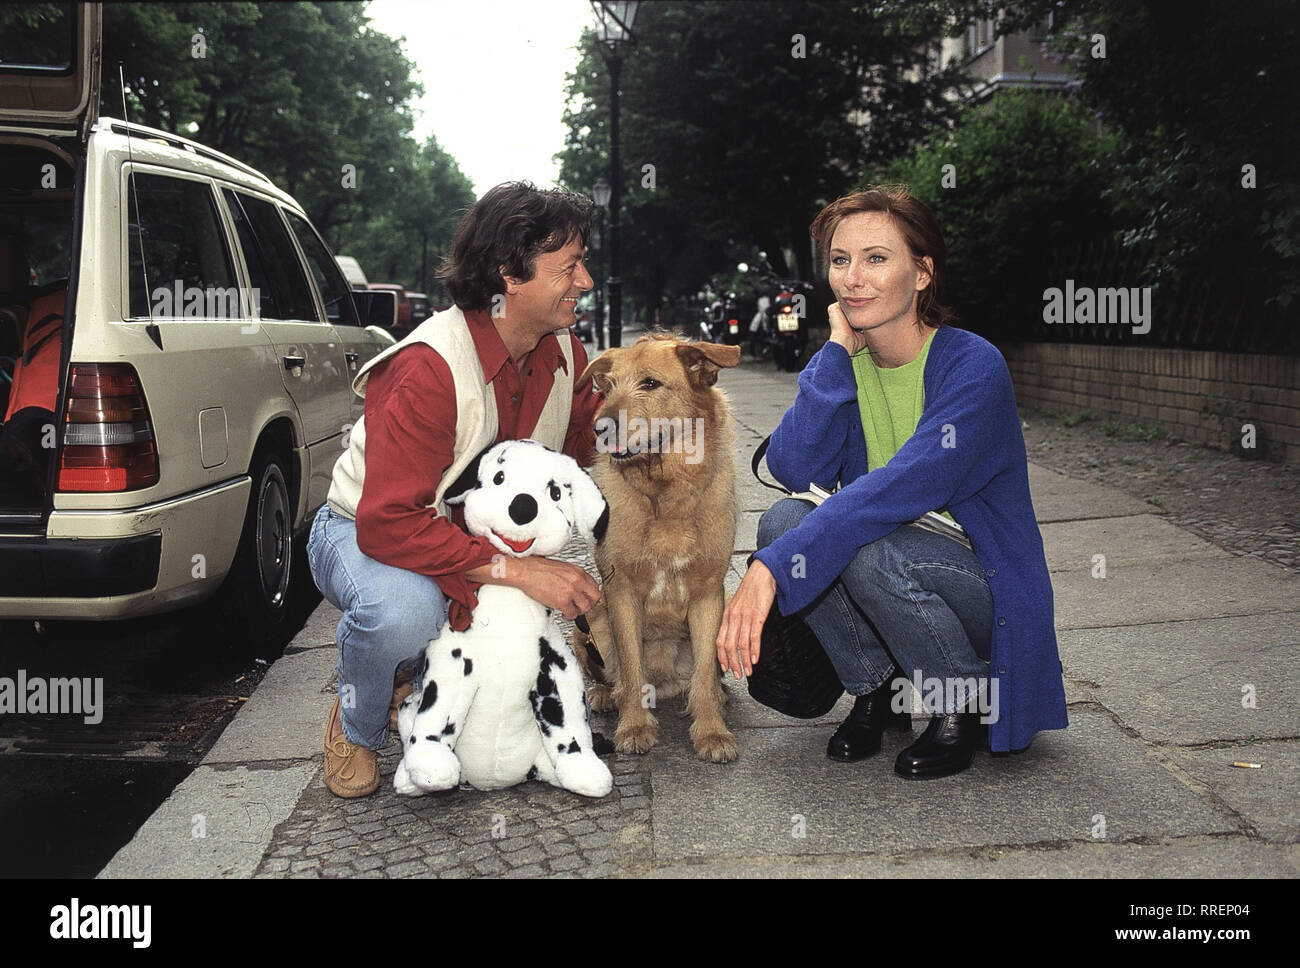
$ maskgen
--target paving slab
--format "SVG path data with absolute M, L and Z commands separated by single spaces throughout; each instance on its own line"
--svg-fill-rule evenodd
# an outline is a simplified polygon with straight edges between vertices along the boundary
M 1107 567 L 1105 578 L 1094 578 L 1088 571 L 1058 572 L 1052 576 L 1057 629 L 1112 627 L 1196 618 L 1212 618 L 1281 612 L 1294 609 L 1300 590 L 1300 580 L 1284 568 L 1255 559 L 1229 556 L 1185 561 L 1175 561 Z
M 1208 786 L 1217 797 L 1252 823 L 1266 841 L 1278 844 L 1300 842 L 1300 739 L 1281 741 L 1262 741 L 1204 749 L 1178 749 L 1170 751 L 1174 761 L 1191 775 Z M 1260 769 L 1232 767 L 1233 761 L 1259 763 Z
M 908 740 L 893 732 L 886 733 L 882 754 L 855 764 L 834 763 L 824 756 L 826 735 L 819 730 L 793 727 L 739 730 L 740 759 L 722 767 L 695 760 L 681 723 L 661 717 L 662 738 L 652 763 L 654 854 L 657 861 L 670 862 L 691 856 L 752 856 L 847 853 L 1103 840 L 1110 842 L 1238 831 L 1232 816 L 1193 793 L 1096 707 L 1076 706 L 1069 730 L 1041 733 L 1026 753 L 996 758 L 982 752 L 965 773 L 936 781 L 908 781 L 892 772 L 893 759 Z
M 1300 705 L 1295 700 L 1296 669 L 1300 668 L 1300 611 L 1094 629 L 1066 630 L 1057 633 L 1065 674 L 1092 684 L 1091 697 L 1115 714 L 1122 724 L 1154 743 L 1190 745 L 1256 738 L 1300 737 Z
M 1031 462 L 1028 466 L 1031 495 L 1037 519 L 1041 523 L 1146 514 L 1151 512 L 1152 505 L 1127 495 L 1118 489 L 1076 480 Z
M 1090 575 L 1101 565 L 1107 572 L 1116 567 L 1198 559 L 1231 557 L 1229 553 L 1154 514 L 1144 514 L 1124 517 L 1091 519 L 1083 521 L 1046 523 L 1040 526 L 1049 572 L 1072 571 Z M 1103 556 L 1101 561 L 1094 560 L 1097 555 Z
M 321 772 L 319 762 L 261 769 L 200 766 L 184 780 L 98 875 L 102 878 L 248 878 L 262 861 L 276 826 L 292 813 L 306 785 Z
M 954 852 L 920 852 L 851 856 L 775 856 L 692 859 L 652 869 L 638 876 L 649 878 L 832 878 L 911 879 L 1004 878 L 1157 879 L 1180 878 L 1295 878 L 1298 872 L 1281 849 L 1238 835 L 1226 837 L 1192 837 L 1154 844 L 1072 844 L 1060 847 L 987 848 Z
M 205 764 L 252 762 L 285 759 L 308 759 L 321 754 L 325 724 L 336 692 L 329 682 L 337 664 L 337 649 L 316 648 L 284 656 L 272 665 L 262 682 L 204 759 Z M 332 613 L 335 622 L 339 613 L 326 603 L 327 607 L 316 612 Z

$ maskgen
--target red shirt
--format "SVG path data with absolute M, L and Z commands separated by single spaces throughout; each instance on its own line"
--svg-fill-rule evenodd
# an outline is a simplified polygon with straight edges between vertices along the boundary
M 469 580 L 463 573 L 490 562 L 499 551 L 483 538 L 469 536 L 458 524 L 432 510 L 437 486 L 453 461 L 457 414 L 455 390 L 449 365 L 432 347 L 414 343 L 371 371 L 365 399 L 366 472 L 356 514 L 356 536 L 359 550 L 378 561 L 433 577 L 446 597 L 452 629 L 467 629 L 481 583 Z M 587 367 L 587 355 L 581 342 L 570 332 L 575 372 L 569 375 L 557 336 L 547 333 L 528 357 L 522 379 L 487 311 L 464 313 L 487 382 L 493 386 L 500 425 L 495 442 L 528 437 L 534 429 L 560 369 L 572 381 Z M 602 399 L 589 384 L 576 389 L 563 451 L 588 467 L 595 454 L 594 420 Z

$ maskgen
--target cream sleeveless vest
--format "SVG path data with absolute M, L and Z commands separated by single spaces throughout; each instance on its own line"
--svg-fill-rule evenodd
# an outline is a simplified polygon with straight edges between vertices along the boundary
M 447 509 L 441 497 L 476 455 L 494 442 L 500 429 L 494 389 L 486 380 L 464 313 L 454 306 L 421 323 L 407 336 L 366 363 L 353 381 L 353 391 L 363 398 L 371 369 L 415 342 L 431 346 L 447 362 L 454 382 L 457 412 L 453 462 L 437 485 L 433 507 L 445 517 Z M 575 375 L 571 341 L 567 328 L 555 331 L 570 376 L 566 379 L 558 373 L 531 437 L 557 451 L 563 450 L 571 413 Z M 334 511 L 355 520 L 365 476 L 365 430 L 362 416 L 351 430 L 348 449 L 337 459 L 327 500 Z

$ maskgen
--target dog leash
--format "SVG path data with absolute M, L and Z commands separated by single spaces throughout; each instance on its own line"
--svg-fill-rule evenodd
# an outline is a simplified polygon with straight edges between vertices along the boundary
M 759 473 L 759 466 L 770 444 L 771 436 L 770 434 L 762 440 L 755 451 L 751 463 L 751 470 L 753 475 L 757 481 L 765 486 L 778 491 L 788 496 L 792 493 L 776 484 L 770 483 L 764 480 Z

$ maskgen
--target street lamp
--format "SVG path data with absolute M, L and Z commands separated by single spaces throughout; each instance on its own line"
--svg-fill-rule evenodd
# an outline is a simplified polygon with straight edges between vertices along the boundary
M 601 236 L 605 211 L 609 205 L 611 190 L 610 184 L 602 178 L 592 188 L 592 199 L 600 212 L 599 221 L 595 231 L 593 240 L 599 256 L 598 275 L 602 278 L 596 287 L 596 320 L 595 327 L 598 351 L 602 351 L 606 348 L 605 339 L 605 314 L 604 249 Z
M 632 27 L 639 4 L 634 0 L 590 0 L 597 19 L 597 35 L 605 46 L 605 58 L 609 69 L 611 89 L 610 118 L 610 224 L 609 228 L 610 254 L 609 300 L 610 308 L 610 325 L 609 342 L 612 347 L 621 346 L 622 323 L 621 318 L 620 225 L 621 175 L 619 133 L 619 80 L 621 68 L 621 48 L 632 39 Z

